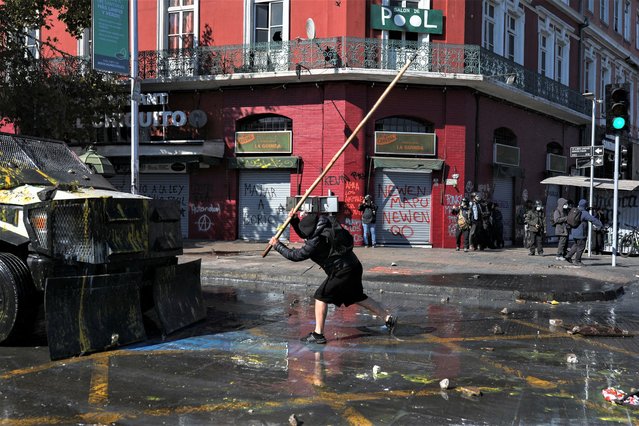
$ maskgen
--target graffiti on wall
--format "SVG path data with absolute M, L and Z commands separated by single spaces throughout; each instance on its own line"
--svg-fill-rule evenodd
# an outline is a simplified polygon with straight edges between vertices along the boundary
M 389 231 L 392 235 L 407 238 L 411 238 L 415 233 L 414 226 L 431 222 L 430 214 L 428 210 L 430 203 L 429 198 L 430 192 L 430 188 L 422 185 L 406 185 L 400 186 L 390 184 L 386 185 L 378 185 L 377 192 L 377 199 L 382 200 L 385 206 L 382 218 L 383 227 Z
M 446 194 L 444 198 L 444 211 L 446 219 L 446 223 L 447 235 L 450 237 L 455 237 L 457 228 L 457 215 L 453 214 L 452 211 L 453 207 L 461 205 L 461 201 L 464 195 L 460 194 L 454 195 L 450 194 Z
M 286 195 L 278 195 L 276 186 L 270 186 L 266 184 L 254 184 L 246 183 L 242 189 L 244 199 L 247 200 L 247 205 L 256 206 L 256 212 L 244 212 L 242 219 L 245 225 L 258 226 L 269 226 L 276 227 L 286 219 L 287 211 L 286 207 L 281 203 L 275 205 L 271 204 L 271 200 L 281 197 L 285 199 Z M 252 198 L 257 200 L 251 200 Z
M 222 207 L 219 201 L 221 194 L 219 194 L 219 187 L 209 183 L 200 183 L 192 182 L 190 188 L 191 194 L 189 206 L 189 218 L 191 226 L 191 232 L 199 238 L 223 238 L 222 220 Z

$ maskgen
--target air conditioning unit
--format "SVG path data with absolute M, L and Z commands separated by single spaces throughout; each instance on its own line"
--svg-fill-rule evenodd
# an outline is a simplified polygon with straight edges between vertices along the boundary
M 546 157 L 546 171 L 556 172 L 564 174 L 567 172 L 567 157 L 554 154 L 548 153 Z
M 520 164 L 520 148 L 496 143 L 494 144 L 493 159 L 493 164 L 499 164 L 509 166 L 513 166 L 518 167 Z

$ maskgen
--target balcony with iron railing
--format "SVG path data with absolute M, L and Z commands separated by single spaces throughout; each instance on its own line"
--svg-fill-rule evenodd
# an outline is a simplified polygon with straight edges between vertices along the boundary
M 143 81 L 180 82 L 189 81 L 221 81 L 243 80 L 270 73 L 276 76 L 301 76 L 338 74 L 356 70 L 371 74 L 398 71 L 411 56 L 416 55 L 405 76 L 415 75 L 421 78 L 450 76 L 471 81 L 505 81 L 504 76 L 515 76 L 509 80 L 509 86 L 531 97 L 555 104 L 580 116 L 590 116 L 590 101 L 579 92 L 554 80 L 527 69 L 516 63 L 476 45 L 456 45 L 452 44 L 404 42 L 390 40 L 339 37 L 330 39 L 296 40 L 282 42 L 245 45 L 205 46 L 189 49 L 153 51 L 143 51 L 139 53 L 139 73 Z

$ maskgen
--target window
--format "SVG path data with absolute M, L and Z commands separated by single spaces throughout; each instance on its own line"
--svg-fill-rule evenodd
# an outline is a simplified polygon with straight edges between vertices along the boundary
M 600 10 L 599 12 L 600 20 L 606 24 L 608 23 L 609 19 L 609 1 L 607 0 L 600 0 Z
M 590 12 L 594 12 L 594 0 L 587 0 L 587 10 Z
M 639 49 L 639 12 L 637 12 L 637 14 L 635 24 L 635 48 L 638 49 Z
M 539 34 L 539 72 L 544 75 L 557 81 L 563 84 L 567 84 L 569 71 L 569 54 L 570 47 L 569 30 L 561 25 L 561 21 L 553 17 L 540 17 L 538 30 Z
M 281 131 L 292 130 L 292 120 L 286 117 L 272 114 L 267 114 L 263 115 L 256 115 L 247 117 L 237 121 L 237 131 Z
M 490 1 L 485 1 L 483 7 L 483 24 L 482 29 L 483 35 L 482 42 L 482 46 L 490 51 L 494 51 L 495 47 L 495 5 Z
M 411 118 L 396 116 L 376 120 L 375 125 L 375 131 L 401 132 L 424 133 L 434 133 L 434 124 L 420 121 Z
M 622 0 L 614 0 L 613 15 L 613 28 L 616 32 L 621 33 L 622 31 Z
M 609 70 L 610 68 L 610 61 L 606 58 L 601 60 L 601 67 L 600 65 L 601 72 L 600 85 L 599 89 L 599 93 L 605 94 L 605 86 L 611 82 L 611 74 Z
M 595 64 L 591 57 L 584 60 L 584 83 L 583 92 L 596 93 L 595 86 Z
M 25 29 L 24 43 L 26 51 L 25 54 L 35 59 L 39 58 L 39 37 L 40 33 L 39 29 L 32 28 L 32 29 Z
M 561 44 L 557 44 L 556 48 L 555 63 L 555 68 L 554 79 L 562 83 L 563 77 L 563 70 L 564 56 L 563 58 L 564 46 Z
M 255 3 L 255 31 L 253 40 L 257 43 L 276 42 L 281 42 L 283 39 L 283 5 L 282 1 L 269 1 L 271 2 Z
M 482 47 L 502 56 L 523 65 L 524 19 L 523 5 L 518 1 L 506 1 L 484 0 L 483 5 L 482 30 Z
M 540 33 L 539 48 L 539 73 L 546 76 L 548 75 L 548 39 L 546 35 Z
M 504 56 L 509 59 L 515 61 L 516 39 L 516 18 L 510 14 L 506 14 L 506 24 L 505 47 Z
M 623 32 L 625 41 L 626 40 L 630 40 L 631 22 L 630 24 L 631 10 L 631 5 L 629 0 L 626 0 L 624 4 L 624 27 Z
M 194 0 L 170 0 L 168 10 L 168 49 L 174 50 L 179 49 L 186 49 L 194 47 L 195 13 Z
M 517 138 L 514 132 L 508 128 L 501 127 L 494 130 L 493 138 L 494 138 L 493 142 L 497 144 L 505 145 L 514 147 L 517 146 Z
M 244 44 L 279 42 L 289 40 L 289 32 L 290 0 L 244 0 L 244 10 L 251 12 L 245 14 L 244 21 Z

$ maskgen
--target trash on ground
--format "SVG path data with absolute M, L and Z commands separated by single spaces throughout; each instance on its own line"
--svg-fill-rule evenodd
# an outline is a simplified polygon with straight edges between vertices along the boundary
M 463 395 L 471 397 L 478 397 L 482 396 L 482 393 L 480 389 L 476 387 L 459 387 L 458 389 Z
M 397 266 L 397 263 L 393 262 L 391 262 L 391 266 Z
M 612 387 L 610 387 L 602 390 L 602 394 L 605 400 L 617 404 L 624 405 L 639 406 L 639 391 L 632 392 L 627 395 L 623 390 Z
M 566 327 L 568 331 L 567 332 L 572 335 L 577 334 L 584 336 L 595 337 L 595 336 L 602 337 L 629 337 L 634 336 L 627 330 L 621 329 L 617 327 L 597 324 L 592 324 L 590 325 L 570 325 Z
M 549 322 L 550 325 L 555 326 L 559 326 L 563 325 L 563 320 L 559 319 L 550 319 Z
M 449 389 L 450 383 L 449 379 L 445 378 L 439 382 L 440 387 L 442 390 L 446 390 Z
M 505 333 L 499 325 L 495 325 L 491 328 L 491 332 L 496 335 L 501 335 Z
M 495 350 L 495 348 L 491 347 L 482 347 L 479 349 L 487 351 L 491 351 L 491 352 Z
M 509 311 L 507 308 L 503 308 L 500 312 L 500 314 L 505 315 L 509 315 L 510 312 Z
M 292 426 L 298 426 L 302 424 L 302 423 L 297 417 L 295 414 L 292 414 L 289 418 L 289 424 Z
M 572 363 L 573 364 L 578 363 L 578 359 L 576 355 L 571 353 L 572 354 L 568 354 L 566 360 L 568 363 Z

